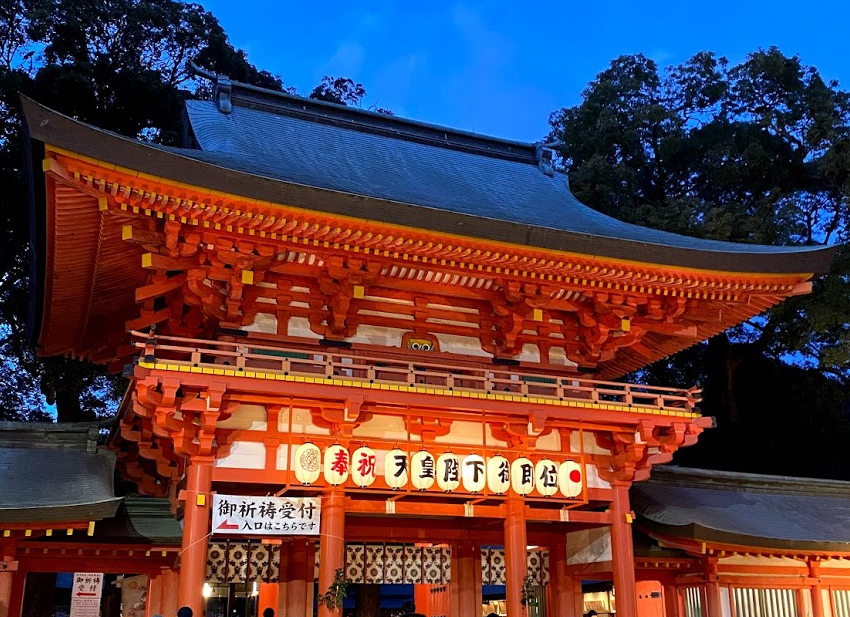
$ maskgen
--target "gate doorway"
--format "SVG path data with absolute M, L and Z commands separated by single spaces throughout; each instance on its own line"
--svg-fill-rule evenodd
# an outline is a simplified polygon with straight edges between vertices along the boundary
M 258 583 L 206 583 L 203 590 L 205 617 L 259 617 L 258 604 Z

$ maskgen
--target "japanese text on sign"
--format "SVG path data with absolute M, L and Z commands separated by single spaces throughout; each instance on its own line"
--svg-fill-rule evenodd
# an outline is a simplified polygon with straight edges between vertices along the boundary
M 103 581 L 103 573 L 75 573 L 72 588 L 70 615 L 72 617 L 99 617 Z
M 215 494 L 213 499 L 212 534 L 283 535 L 319 535 L 320 509 L 320 501 L 314 498 L 252 497 Z
M 452 492 L 459 490 L 474 494 L 486 491 L 500 496 L 510 491 L 521 496 L 563 497 L 569 499 L 581 498 L 584 488 L 584 469 L 580 462 L 570 459 L 558 461 L 545 457 L 535 462 L 522 455 L 511 461 L 499 454 L 486 457 L 476 453 L 466 454 L 455 454 L 449 451 L 436 455 L 423 449 L 411 454 L 397 447 L 380 453 L 365 445 L 350 453 L 343 445 L 335 444 L 322 451 L 318 445 L 307 442 L 297 448 L 294 459 L 294 471 L 297 481 L 306 486 L 316 483 L 323 474 L 325 483 L 335 486 L 345 485 L 350 482 L 360 488 L 371 487 L 381 475 L 387 487 L 394 490 L 403 490 L 409 487 L 420 491 L 431 490 L 434 485 L 441 491 Z
M 103 573 L 75 573 L 72 591 L 72 598 L 101 598 L 102 593 Z

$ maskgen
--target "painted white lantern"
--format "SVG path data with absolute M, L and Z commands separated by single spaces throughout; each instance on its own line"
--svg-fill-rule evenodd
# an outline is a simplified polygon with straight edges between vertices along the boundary
M 483 457 L 477 454 L 472 454 L 465 457 L 461 464 L 461 469 L 462 483 L 465 490 L 473 493 L 477 493 L 482 491 L 486 485 L 487 478 L 485 461 Z
M 487 464 L 487 485 L 490 492 L 497 494 L 504 494 L 510 489 L 511 481 L 510 462 L 503 456 L 497 455 L 488 459 Z
M 312 443 L 304 443 L 296 449 L 293 463 L 296 480 L 302 484 L 309 485 L 315 483 L 319 478 L 321 474 L 321 452 L 318 446 Z
M 536 464 L 534 473 L 537 492 L 544 496 L 549 497 L 556 494 L 559 488 L 559 468 L 558 464 L 548 459 L 543 459 Z
M 418 490 L 426 490 L 432 487 L 435 481 L 436 469 L 436 461 L 433 455 L 423 449 L 411 455 L 411 464 L 410 474 L 412 486 Z
M 437 458 L 437 475 L 436 479 L 438 487 L 442 490 L 447 492 L 456 490 L 460 484 L 460 459 L 454 454 L 450 453 L 446 453 Z
M 361 487 L 367 487 L 373 484 L 376 478 L 376 463 L 377 461 L 375 452 L 370 448 L 363 446 L 354 451 L 351 456 L 351 476 L 354 483 Z
M 561 464 L 559 468 L 559 488 L 561 493 L 568 498 L 574 498 L 579 496 L 582 492 L 584 484 L 584 473 L 582 467 L 574 461 L 566 461 Z
M 520 457 L 511 463 L 511 486 L 514 492 L 520 495 L 525 496 L 532 492 L 535 486 L 534 477 L 534 463 L 526 457 Z
M 344 447 L 340 445 L 334 445 L 327 448 L 324 453 L 324 459 L 323 472 L 326 482 L 334 486 L 345 483 L 350 474 L 350 456 L 348 450 Z
M 400 449 L 396 448 L 391 450 L 385 455 L 384 464 L 384 474 L 387 485 L 391 488 L 396 489 L 402 488 L 406 486 L 408 482 L 409 472 L 409 462 L 407 453 Z

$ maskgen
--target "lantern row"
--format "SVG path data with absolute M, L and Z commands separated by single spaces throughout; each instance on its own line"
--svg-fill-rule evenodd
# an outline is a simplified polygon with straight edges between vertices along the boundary
M 583 469 L 577 462 L 569 460 L 560 463 L 545 458 L 535 463 L 524 456 L 511 461 L 499 454 L 486 459 L 477 453 L 461 456 L 448 452 L 436 457 L 425 449 L 410 455 L 405 451 L 395 447 L 384 455 L 384 476 L 387 486 L 393 489 L 405 489 L 408 485 L 423 492 L 435 486 L 441 491 L 452 492 L 460 488 L 471 493 L 481 493 L 486 487 L 492 494 L 505 494 L 510 490 L 523 497 L 535 491 L 542 496 L 551 497 L 558 493 L 572 499 L 581 495 L 583 487 Z M 322 475 L 327 483 L 333 486 L 345 484 L 350 477 L 355 485 L 362 488 L 370 487 L 377 478 L 377 453 L 367 446 L 359 447 L 351 453 L 342 445 L 331 445 L 322 452 L 318 445 L 308 442 L 298 447 L 295 452 L 294 471 L 296 479 L 304 485 L 314 484 Z

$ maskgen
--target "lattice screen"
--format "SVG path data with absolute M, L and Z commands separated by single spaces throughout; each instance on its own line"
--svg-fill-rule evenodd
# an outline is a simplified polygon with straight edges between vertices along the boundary
M 370 544 L 348 543 L 346 547 L 345 577 L 353 583 L 396 584 L 448 584 L 451 580 L 452 551 L 450 547 L 421 547 L 399 544 Z M 221 583 L 248 582 L 254 581 L 279 582 L 280 546 L 249 542 L 216 542 L 209 545 L 207 567 L 207 582 Z M 505 551 L 500 548 L 481 548 L 482 583 L 486 585 L 505 585 Z M 549 584 L 548 549 L 534 549 L 527 552 L 528 574 L 536 585 Z M 314 569 L 314 579 L 318 581 L 319 553 L 317 548 Z
M 795 590 L 778 588 L 734 588 L 734 600 L 736 617 L 798 617 L 798 612 Z
M 254 542 L 229 542 L 227 543 L 210 543 L 208 551 L 207 569 L 206 578 L 207 582 L 227 583 L 253 581 L 270 582 L 278 582 L 279 578 L 280 550 L 280 545 L 267 545 Z

